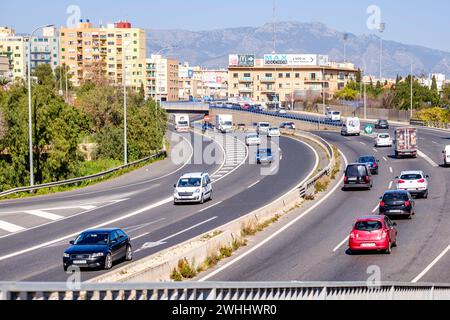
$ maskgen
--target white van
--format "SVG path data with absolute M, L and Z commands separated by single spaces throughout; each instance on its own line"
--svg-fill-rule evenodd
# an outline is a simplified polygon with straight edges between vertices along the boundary
M 354 135 L 359 136 L 361 131 L 361 126 L 360 119 L 357 117 L 347 117 L 345 121 L 341 130 L 341 135 L 346 136 L 350 135 Z
M 204 172 L 202 173 L 193 173 L 185 174 L 179 178 L 178 182 L 174 185 L 174 189 L 173 200 L 175 204 L 186 202 L 195 202 L 203 204 L 205 200 L 212 200 L 212 182 L 210 178 L 208 173 Z
M 270 127 L 270 124 L 267 122 L 258 122 L 257 125 L 257 131 L 258 135 L 267 135 Z
M 442 152 L 444 156 L 444 166 L 446 166 L 450 165 L 450 145 L 446 145 L 444 150 Z
M 175 130 L 178 132 L 188 132 L 189 130 L 190 123 L 189 122 L 189 115 L 187 114 L 175 114 L 174 117 Z
M 334 122 L 340 122 L 341 120 L 341 113 L 338 111 L 328 111 L 326 114 L 326 120 Z

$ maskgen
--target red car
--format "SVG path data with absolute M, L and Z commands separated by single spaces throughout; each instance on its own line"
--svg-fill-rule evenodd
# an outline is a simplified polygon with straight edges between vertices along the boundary
M 392 222 L 387 216 L 381 215 L 376 215 L 372 216 L 366 216 L 358 219 L 351 232 L 349 238 L 349 248 L 350 252 L 365 251 L 383 251 L 390 255 L 392 247 L 397 247 L 397 237 L 398 233 L 396 228 L 397 224 Z

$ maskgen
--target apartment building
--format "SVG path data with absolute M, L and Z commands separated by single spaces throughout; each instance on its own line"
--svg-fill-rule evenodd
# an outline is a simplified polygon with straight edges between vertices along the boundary
M 55 27 L 47 27 L 43 28 L 42 35 L 34 36 L 30 43 L 31 47 L 31 70 L 34 70 L 38 65 L 43 64 L 49 64 L 53 70 L 59 65 L 59 33 Z
M 179 65 L 179 99 L 187 101 L 188 100 L 197 100 L 202 98 L 201 90 L 202 84 L 201 80 L 198 76 L 198 72 L 201 68 L 197 66 L 192 67 L 187 62 Z
M 256 59 L 254 55 L 230 55 L 228 71 L 228 88 L 229 98 L 239 98 L 252 100 L 264 104 L 270 108 L 280 105 L 290 105 L 296 99 L 300 98 L 308 93 L 325 94 L 326 98 L 331 98 L 335 92 L 345 87 L 348 81 L 356 78 L 357 70 L 353 64 L 329 62 L 328 57 L 314 54 L 307 55 L 293 54 L 266 54 L 263 59 Z
M 0 78 L 8 78 L 9 70 L 10 72 L 9 58 L 5 55 L 0 55 Z
M 27 61 L 28 37 L 17 35 L 16 34 L 15 30 L 8 27 L 0 27 L 0 55 L 8 57 L 9 71 L 7 74 L 8 78 L 14 79 L 18 78 L 25 79 L 27 74 Z
M 179 64 L 178 60 L 167 58 L 160 55 L 151 55 L 151 57 L 146 60 L 146 96 L 157 100 L 161 99 L 161 101 L 179 101 Z
M 84 21 L 82 19 L 76 28 L 68 28 L 62 27 L 60 31 L 60 63 L 69 67 L 72 78 L 75 85 L 80 85 L 83 81 L 97 77 L 104 77 L 111 85 L 123 85 L 123 80 L 124 76 L 123 71 L 125 68 L 125 82 L 128 87 L 136 88 L 137 91 L 141 86 L 146 84 L 146 37 L 144 29 L 137 28 L 133 28 L 130 22 L 122 21 L 104 26 L 96 27 L 88 20 Z

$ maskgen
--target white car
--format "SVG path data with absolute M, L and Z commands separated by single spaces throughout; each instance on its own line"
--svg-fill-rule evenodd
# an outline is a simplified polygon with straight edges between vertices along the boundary
M 450 145 L 446 145 L 444 150 L 442 152 L 444 156 L 444 166 L 446 166 L 450 165 Z
M 379 133 L 377 136 L 376 140 L 375 138 L 375 146 L 378 147 L 392 147 L 393 143 L 393 141 L 391 137 L 388 133 Z
M 333 122 L 337 122 L 341 121 L 341 113 L 338 111 L 328 111 L 326 114 L 326 120 L 333 121 Z
M 279 114 L 287 114 L 287 111 L 284 109 L 278 109 L 276 112 Z
M 279 128 L 273 127 L 271 128 L 269 128 L 268 133 L 267 132 L 268 137 L 279 137 L 281 136 L 281 132 L 280 132 Z
M 174 186 L 175 189 L 173 194 L 174 204 L 185 202 L 197 202 L 203 204 L 205 200 L 212 200 L 212 183 L 208 174 L 209 173 L 189 173 L 182 176 Z
M 404 190 L 408 191 L 412 195 L 420 196 L 424 198 L 428 198 L 428 180 L 429 176 L 424 174 L 424 172 L 418 170 L 416 171 L 406 171 L 402 172 L 400 176 L 396 177 L 397 181 L 397 190 Z
M 267 122 L 258 122 L 257 125 L 257 133 L 260 135 L 267 135 L 268 133 L 269 127 L 270 129 L 270 124 Z
M 259 146 L 261 144 L 261 140 L 257 133 L 251 133 L 246 136 L 246 145 L 248 146 L 255 145 Z

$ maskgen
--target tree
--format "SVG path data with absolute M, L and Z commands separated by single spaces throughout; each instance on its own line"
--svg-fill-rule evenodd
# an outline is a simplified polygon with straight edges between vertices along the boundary
M 34 70 L 32 74 L 32 76 L 37 78 L 37 81 L 39 85 L 45 86 L 52 89 L 56 87 L 55 77 L 54 76 L 53 71 L 50 65 L 48 64 L 39 64 Z
M 356 83 L 361 83 L 362 81 L 362 73 L 361 69 L 358 68 L 356 75 Z

